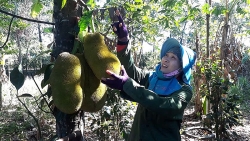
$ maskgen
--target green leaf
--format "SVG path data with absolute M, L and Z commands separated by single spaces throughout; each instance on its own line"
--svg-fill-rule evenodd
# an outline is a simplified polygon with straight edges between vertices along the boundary
M 34 97 L 30 94 L 26 93 L 24 94 L 17 96 L 19 97 Z
M 18 90 L 23 86 L 25 78 L 22 71 L 22 66 L 21 64 L 17 67 L 16 67 L 11 71 L 10 76 L 10 80 L 11 82 L 16 88 Z
M 207 99 L 205 95 L 202 99 L 202 101 L 203 113 L 204 115 L 208 114 L 206 113 L 207 109 L 206 111 L 207 107 Z
M 92 17 L 92 12 L 94 11 L 85 11 L 83 14 L 83 15 L 78 23 L 78 25 L 80 28 L 80 29 L 79 33 L 83 31 L 87 30 L 88 25 L 91 23 Z
M 140 16 L 139 12 L 134 12 L 132 16 L 132 18 L 135 18 Z
M 91 7 L 92 8 L 94 8 L 96 5 L 95 0 L 88 0 L 87 5 Z
M 44 88 L 47 84 L 44 83 L 44 78 L 41 82 L 41 88 Z
M 144 8 L 142 9 L 147 10 L 151 10 L 151 7 L 147 5 L 142 7 Z
M 63 7 L 64 7 L 67 1 L 68 0 L 62 0 L 61 10 Z
M 31 15 L 33 18 L 37 17 L 41 10 L 42 10 L 43 6 L 40 1 L 41 0 L 34 0 L 31 8 Z
M 225 14 L 222 12 L 226 10 L 226 8 L 222 6 L 217 6 L 212 10 L 212 14 L 213 14 L 217 16 L 222 15 L 220 14 Z
M 142 3 L 142 0 L 134 0 L 134 2 L 141 3 Z
M 210 7 L 208 3 L 207 3 L 203 5 L 202 8 L 202 12 L 206 14 L 209 14 L 210 13 L 209 10 Z
M 183 17 L 180 19 L 180 23 L 187 21 L 188 17 Z
M 44 74 L 44 81 L 45 87 L 49 82 L 48 81 L 51 73 L 54 66 L 54 64 L 48 64 L 46 67 Z
M 167 19 L 165 22 L 165 28 L 169 28 L 170 27 L 169 22 Z
M 236 10 L 238 13 L 243 14 L 245 13 L 243 9 L 241 7 L 237 7 Z
M 52 27 L 46 27 L 48 28 L 44 28 L 43 31 L 45 33 L 53 33 L 52 30 L 53 32 L 52 28 L 53 29 Z

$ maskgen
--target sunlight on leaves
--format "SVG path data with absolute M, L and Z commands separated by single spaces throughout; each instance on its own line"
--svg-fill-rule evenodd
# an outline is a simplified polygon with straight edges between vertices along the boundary
M 34 18 L 38 16 L 43 7 L 43 6 L 39 0 L 34 0 L 31 8 L 31 16 Z
M 203 5 L 202 8 L 202 12 L 206 14 L 209 14 L 210 13 L 209 10 L 210 7 L 208 3 L 207 3 Z
M 142 0 L 136 0 L 133 2 L 142 3 Z
M 47 27 L 43 29 L 43 32 L 46 33 L 53 33 L 53 28 L 51 27 Z
M 97 5 L 96 4 L 94 0 L 88 0 L 87 5 L 91 7 L 92 8 L 93 8 Z
M 80 28 L 79 34 L 80 33 L 83 31 L 86 31 L 88 26 L 90 23 L 92 19 L 91 20 L 92 16 L 92 12 L 94 11 L 85 11 L 83 14 L 83 15 L 78 23 L 78 25 Z
M 61 10 L 63 7 L 64 7 L 67 1 L 68 0 L 62 0 Z

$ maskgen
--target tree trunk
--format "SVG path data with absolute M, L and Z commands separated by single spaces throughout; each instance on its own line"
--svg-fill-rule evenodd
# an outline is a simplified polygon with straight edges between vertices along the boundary
M 0 80 L 0 112 L 2 108 L 2 82 Z
M 79 31 L 78 24 L 78 17 L 81 17 L 82 12 L 82 8 L 77 4 L 77 1 L 73 0 L 67 0 L 67 2 L 63 8 L 61 8 L 62 6 L 62 0 L 54 0 L 54 11 L 53 16 L 55 24 L 54 31 L 53 29 L 54 35 L 54 41 L 53 50 L 51 54 L 55 59 L 56 59 L 59 54 L 63 52 L 71 52 L 73 48 L 74 44 L 74 41 Z M 67 140 L 83 140 L 83 132 L 82 134 L 83 128 L 83 116 L 84 112 L 82 111 L 72 114 L 65 114 L 55 107 L 53 113 L 56 119 L 56 131 L 58 138 L 67 138 Z M 79 129 L 81 132 L 81 134 L 77 134 L 73 138 L 71 137 L 72 133 L 79 133 Z M 59 139 L 62 140 L 66 140 L 64 139 Z
M 193 114 L 194 118 L 197 118 L 198 114 L 196 113 L 200 113 L 199 115 L 203 114 L 202 113 L 202 107 L 201 94 L 199 90 L 200 87 L 202 83 L 201 77 L 200 79 L 199 75 L 194 75 L 194 83 L 196 91 L 195 104 L 195 110 Z M 197 30 L 196 32 L 196 39 L 195 44 L 196 46 L 197 60 L 199 60 L 200 54 L 200 41 L 199 37 L 198 33 L 199 34 Z M 196 74 L 200 74 L 200 67 L 199 69 L 197 65 L 196 67 Z M 198 118 L 200 118 L 199 116 Z

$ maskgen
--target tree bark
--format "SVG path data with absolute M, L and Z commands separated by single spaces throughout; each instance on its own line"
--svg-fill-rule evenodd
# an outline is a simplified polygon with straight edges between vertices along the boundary
M 72 133 L 65 137 L 59 139 L 56 141 L 71 141 L 72 140 L 77 141 L 81 140 L 82 133 L 80 132 L 82 131 L 77 130 L 79 131 L 76 131 Z
M 78 22 L 79 17 L 81 17 L 82 12 L 82 8 L 78 5 L 76 0 L 67 0 L 67 2 L 63 8 L 62 7 L 62 0 L 54 0 L 53 18 L 54 20 L 55 26 L 53 30 L 54 34 L 54 39 L 53 50 L 51 54 L 52 58 L 56 59 L 59 54 L 63 52 L 71 52 L 73 48 L 75 38 L 76 38 L 79 31 Z M 82 126 L 83 128 L 83 116 L 84 112 L 82 111 L 78 111 L 77 113 L 71 114 L 66 114 L 62 112 L 57 108 L 55 107 L 53 111 L 53 115 L 55 116 L 56 122 L 56 133 L 58 138 L 64 138 L 70 140 L 75 140 L 80 141 L 78 140 L 83 140 L 83 133 L 80 134 L 77 132 L 78 134 L 77 138 L 68 138 L 75 133 L 77 131 L 82 131 L 83 131 Z
M 2 108 L 2 82 L 0 80 L 0 112 Z

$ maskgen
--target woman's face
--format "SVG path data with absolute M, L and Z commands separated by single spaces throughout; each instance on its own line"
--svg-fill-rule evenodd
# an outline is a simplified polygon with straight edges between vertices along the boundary
M 161 69 L 160 69 L 164 74 L 169 73 L 178 69 L 181 68 L 181 64 L 179 58 L 174 54 L 170 52 L 167 52 L 165 56 L 161 59 Z

